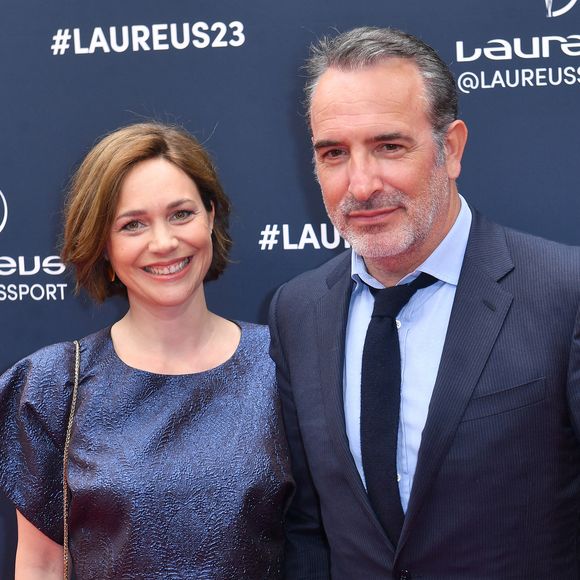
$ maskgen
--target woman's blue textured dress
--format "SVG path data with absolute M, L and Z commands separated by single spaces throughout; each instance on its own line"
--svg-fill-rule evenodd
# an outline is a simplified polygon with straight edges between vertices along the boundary
M 129 368 L 115 355 L 109 327 L 81 340 L 80 384 L 69 455 L 70 517 L 70 548 L 78 580 L 131 579 L 273 579 L 282 577 L 283 515 L 293 488 L 275 384 L 275 369 L 268 355 L 269 334 L 265 327 L 241 322 L 241 342 L 231 359 L 210 371 L 185 375 L 161 375 Z M 53 540 L 63 543 L 62 459 L 74 373 L 74 344 L 60 343 L 43 349 L 15 364 L 0 379 L 0 488 L 26 518 Z

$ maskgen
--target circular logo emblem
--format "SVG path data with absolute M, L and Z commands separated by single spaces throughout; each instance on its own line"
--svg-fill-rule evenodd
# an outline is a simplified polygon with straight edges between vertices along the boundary
M 7 220 L 8 214 L 8 208 L 6 199 L 1 190 L 0 192 L 0 233 L 4 229 Z
M 554 9 L 554 0 L 546 0 L 547 17 L 557 17 L 562 15 L 566 13 L 571 10 L 574 6 L 578 0 L 570 0 L 562 7 L 558 9 Z

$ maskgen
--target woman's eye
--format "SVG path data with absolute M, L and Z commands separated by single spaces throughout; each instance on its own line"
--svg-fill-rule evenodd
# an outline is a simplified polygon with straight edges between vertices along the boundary
M 178 210 L 172 216 L 174 220 L 180 221 L 188 219 L 194 213 L 190 210 Z
M 127 231 L 131 232 L 139 230 L 142 226 L 141 222 L 140 222 L 136 220 L 133 220 L 123 225 L 121 229 Z

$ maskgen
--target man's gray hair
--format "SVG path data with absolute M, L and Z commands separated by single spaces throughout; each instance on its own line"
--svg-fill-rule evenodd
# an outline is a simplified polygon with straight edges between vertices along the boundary
M 456 85 L 451 71 L 434 49 L 413 35 L 392 28 L 360 27 L 333 37 L 325 37 L 311 46 L 310 55 L 304 67 L 308 76 L 305 88 L 305 105 L 310 116 L 312 96 L 322 74 L 330 68 L 349 71 L 367 67 L 389 58 L 399 58 L 408 59 L 415 63 L 419 70 L 425 86 L 425 95 L 428 105 L 428 113 L 432 124 L 434 137 L 441 151 L 443 150 L 444 139 L 447 128 L 458 116 L 458 99 Z

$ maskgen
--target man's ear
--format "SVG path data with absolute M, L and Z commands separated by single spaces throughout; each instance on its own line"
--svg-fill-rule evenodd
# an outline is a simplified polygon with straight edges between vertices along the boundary
M 449 125 L 446 133 L 444 145 L 446 154 L 446 158 L 445 162 L 449 179 L 457 179 L 461 171 L 461 162 L 467 139 L 468 131 L 464 121 L 457 120 Z

